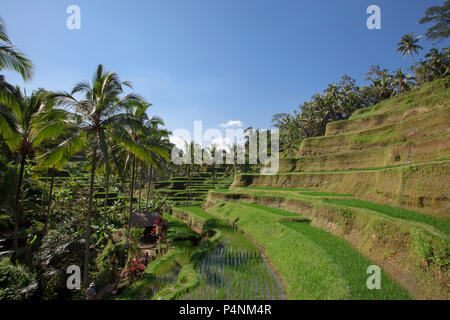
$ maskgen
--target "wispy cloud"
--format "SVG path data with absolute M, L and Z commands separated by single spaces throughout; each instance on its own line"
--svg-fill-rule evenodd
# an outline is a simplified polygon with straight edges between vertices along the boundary
M 225 128 L 232 127 L 242 127 L 242 121 L 238 120 L 231 120 L 226 123 L 220 125 Z
M 229 138 L 225 137 L 226 138 L 220 137 L 216 137 L 218 138 L 213 139 L 209 145 L 215 145 L 217 149 L 222 150 L 229 150 L 229 146 L 234 142 Z
M 175 145 L 178 149 L 184 150 L 185 148 L 185 142 L 187 141 L 181 138 L 182 137 L 174 136 L 173 135 L 169 137 L 169 141 Z

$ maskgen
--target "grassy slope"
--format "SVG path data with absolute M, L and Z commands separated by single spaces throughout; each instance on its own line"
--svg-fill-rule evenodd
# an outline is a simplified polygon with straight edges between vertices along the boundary
M 352 299 L 391 299 L 395 298 L 400 299 L 408 299 L 409 295 L 405 290 L 397 285 L 394 281 L 390 280 L 386 273 L 383 270 L 381 276 L 382 288 L 379 290 L 368 290 L 366 284 L 368 274 L 366 273 L 367 267 L 374 264 L 370 260 L 351 247 L 349 243 L 332 235 L 331 233 L 304 223 L 288 222 L 284 222 L 286 226 L 295 230 L 324 250 L 324 251 L 329 258 L 330 262 L 337 265 L 341 276 L 347 282 L 351 292 L 350 294 Z
M 277 175 L 292 175 L 313 174 L 322 174 L 345 173 L 363 172 L 374 171 L 379 171 L 391 169 L 395 168 L 408 167 L 426 164 L 437 163 L 442 163 L 449 162 L 450 158 L 441 158 L 443 159 L 438 159 L 426 162 L 408 163 L 378 167 L 358 169 L 336 170 L 328 170 L 306 171 L 297 171 L 277 172 Z M 252 175 L 259 176 L 259 173 L 247 173 L 239 175 Z M 303 189 L 289 188 L 292 189 L 301 191 L 304 190 L 310 190 L 308 189 Z M 272 190 L 276 190 L 281 188 L 272 188 Z
M 352 120 L 367 118 L 376 114 L 385 113 L 403 112 L 416 107 L 423 106 L 427 106 L 432 107 L 448 103 L 450 97 L 450 93 L 447 88 L 450 83 L 450 77 L 423 84 L 420 88 L 407 92 L 399 96 L 388 99 L 370 108 L 361 109 L 354 112 L 350 118 Z
M 413 164 L 394 168 L 375 170 L 366 170 L 323 173 L 325 172 L 306 173 L 302 172 L 286 174 L 268 175 L 237 175 L 231 188 L 246 187 L 313 188 L 322 191 L 354 194 L 359 198 L 370 201 L 407 208 L 412 210 L 443 217 L 448 217 L 448 179 L 450 175 L 450 161 L 437 161 L 424 164 Z
M 366 209 L 392 217 L 414 222 L 418 222 L 427 225 L 431 226 L 437 230 L 441 231 L 446 235 L 450 235 L 450 221 L 447 219 L 425 214 L 415 211 L 402 208 L 366 201 L 354 198 L 348 199 L 327 198 L 331 196 L 333 197 L 352 196 L 349 194 L 344 194 L 328 192 L 292 192 L 303 189 L 262 187 L 257 187 L 253 188 L 249 187 L 245 187 L 232 191 L 220 191 L 224 193 L 239 193 L 252 194 L 257 196 L 270 197 L 280 197 L 288 199 L 296 199 L 310 201 L 315 201 L 302 196 L 303 195 L 316 195 L 318 201 L 323 201 L 329 204 L 347 207 Z
M 442 231 L 449 236 L 450 232 L 450 221 L 447 219 L 424 214 L 418 212 L 397 207 L 390 206 L 356 199 L 325 199 L 324 201 L 328 203 L 344 206 L 350 207 L 367 209 L 378 212 L 393 217 L 423 223 L 432 226 L 438 230 Z
M 350 246 L 344 246 L 342 241 L 330 234 L 320 236 L 325 239 L 321 242 L 313 237 L 314 233 L 305 234 L 292 227 L 292 225 L 302 224 L 297 222 L 279 223 L 281 214 L 288 216 L 292 214 L 283 210 L 239 203 L 228 202 L 217 205 L 209 210 L 219 217 L 232 221 L 239 217 L 238 226 L 252 237 L 266 249 L 266 255 L 278 269 L 285 282 L 287 294 L 290 299 L 350 299 L 367 298 L 386 299 L 406 298 L 408 294 L 384 274 L 385 290 L 368 292 L 364 295 L 357 277 L 352 276 L 353 269 L 346 269 L 343 263 L 337 264 L 336 256 L 330 255 L 329 249 L 333 246 L 346 253 L 347 257 L 352 257 L 353 262 L 357 261 L 359 265 L 366 263 L 371 264 L 368 259 L 364 260 L 362 256 L 357 254 Z M 328 247 L 323 248 L 324 241 L 330 243 Z M 307 224 L 305 228 L 313 228 Z M 364 271 L 363 276 L 367 276 Z

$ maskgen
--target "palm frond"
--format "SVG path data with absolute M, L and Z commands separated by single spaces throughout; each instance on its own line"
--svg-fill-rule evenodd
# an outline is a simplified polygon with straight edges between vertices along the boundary
M 64 141 L 54 148 L 38 158 L 38 166 L 40 167 L 47 168 L 56 167 L 68 159 L 69 159 L 76 153 L 82 150 L 87 143 L 85 131 L 80 131 L 69 138 Z
M 5 69 L 18 72 L 22 77 L 26 81 L 32 78 L 32 74 L 33 66 L 32 62 L 28 59 L 19 51 L 15 47 L 9 43 L 0 44 L 0 70 Z

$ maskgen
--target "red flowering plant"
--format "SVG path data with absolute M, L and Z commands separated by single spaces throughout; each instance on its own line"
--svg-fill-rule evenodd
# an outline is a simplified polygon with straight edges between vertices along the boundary
M 125 274 L 128 278 L 131 283 L 138 279 L 142 277 L 145 268 L 144 261 L 143 259 L 138 259 L 134 256 L 132 256 L 125 270 Z

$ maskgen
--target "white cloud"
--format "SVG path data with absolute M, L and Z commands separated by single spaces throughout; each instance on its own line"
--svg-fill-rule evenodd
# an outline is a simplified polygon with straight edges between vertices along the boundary
M 169 141 L 174 144 L 177 148 L 183 150 L 184 152 L 185 146 L 185 141 L 187 141 L 181 138 L 182 137 L 174 136 L 173 135 L 169 137 Z
M 218 137 L 213 139 L 209 145 L 214 145 L 219 149 L 225 150 L 229 150 L 229 146 L 231 145 L 233 141 L 229 138 L 225 137 L 225 138 L 222 137 Z
M 222 124 L 221 125 L 221 126 L 226 128 L 235 126 L 240 127 L 242 127 L 242 121 L 238 120 L 231 120 L 226 123 Z

